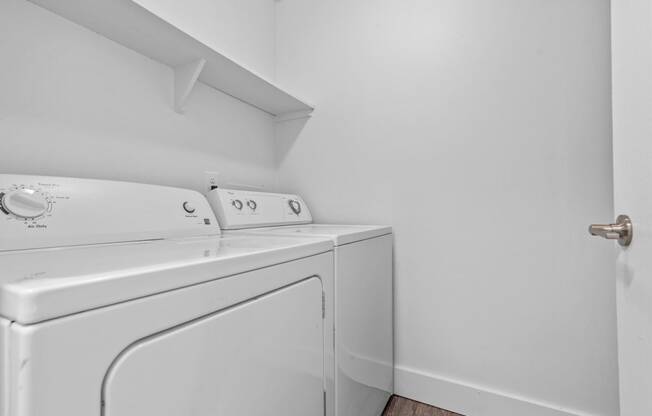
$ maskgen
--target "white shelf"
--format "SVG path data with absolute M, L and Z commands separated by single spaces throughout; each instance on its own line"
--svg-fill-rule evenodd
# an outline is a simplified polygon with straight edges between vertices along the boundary
M 184 103 L 197 80 L 275 116 L 282 120 L 289 114 L 303 114 L 307 118 L 314 107 L 295 97 L 257 74 L 211 48 L 131 0 L 28 0 L 38 5 L 144 55 L 174 68 L 175 110 L 181 112 Z

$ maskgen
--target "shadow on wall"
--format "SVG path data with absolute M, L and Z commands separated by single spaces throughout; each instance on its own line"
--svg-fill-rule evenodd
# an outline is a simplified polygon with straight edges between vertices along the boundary
M 276 160 L 277 166 L 280 166 L 285 160 L 291 149 L 306 125 L 310 121 L 310 117 L 303 118 L 278 122 L 275 129 L 276 153 Z

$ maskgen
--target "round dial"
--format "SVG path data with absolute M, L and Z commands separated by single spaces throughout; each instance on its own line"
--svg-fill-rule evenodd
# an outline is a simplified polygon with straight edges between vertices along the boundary
M 190 214 L 194 213 L 197 210 L 187 201 L 185 202 L 183 202 L 182 206 L 185 211 Z
M 247 204 L 250 209 L 255 211 L 257 207 L 257 203 L 253 200 L 249 200 L 248 199 Z
M 232 201 L 232 205 L 237 209 L 240 210 L 242 210 L 243 206 L 243 204 L 241 200 L 240 200 L 237 199 Z
M 34 189 L 26 188 L 22 188 L 8 191 L 2 198 L 2 204 L 4 208 L 12 214 L 23 219 L 29 219 L 38 217 L 44 214 L 48 207 L 48 200 L 44 195 Z
M 295 200 L 289 200 L 288 203 L 291 209 L 294 213 L 294 214 L 299 215 L 301 212 L 301 205 L 299 201 Z

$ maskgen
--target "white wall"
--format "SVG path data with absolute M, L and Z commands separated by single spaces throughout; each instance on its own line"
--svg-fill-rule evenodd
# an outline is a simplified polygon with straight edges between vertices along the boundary
M 587 223 L 612 219 L 610 112 L 609 2 L 605 0 L 414 0 L 407 2 L 384 0 L 321 1 L 317 0 L 280 0 L 277 9 L 277 80 L 314 101 L 318 108 L 312 120 L 281 124 L 278 133 L 281 188 L 305 195 L 318 221 L 388 223 L 395 227 L 397 350 L 397 393 L 472 415 L 549 415 L 584 414 L 610 416 L 618 414 L 613 265 L 612 245 L 587 236 Z
M 270 80 L 274 80 L 275 32 L 275 0 L 139 0 L 135 0 L 140 4 L 206 44 L 218 50 L 242 65 Z
M 183 116 L 172 111 L 172 72 L 170 68 L 142 56 L 23 0 L 3 0 L 0 4 L 0 142 L 0 172 L 58 175 L 126 180 L 202 189 L 204 170 L 217 170 L 224 175 L 223 180 L 274 188 L 276 181 L 272 116 L 201 84 L 192 92 Z M 269 40 L 269 30 L 262 26 L 260 31 L 242 30 L 239 46 L 243 55 L 257 55 L 257 48 L 247 49 L 246 44 L 259 45 Z M 216 23 L 238 18 L 222 14 Z M 271 61 L 263 56 L 261 65 L 271 67 Z M 273 25 L 273 10 L 266 16 Z

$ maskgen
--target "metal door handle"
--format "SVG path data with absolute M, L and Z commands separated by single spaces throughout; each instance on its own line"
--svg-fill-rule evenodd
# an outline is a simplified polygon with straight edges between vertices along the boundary
M 604 238 L 617 240 L 621 246 L 626 246 L 630 245 L 633 237 L 633 228 L 631 220 L 627 215 L 619 215 L 615 224 L 591 224 L 589 227 L 589 233 L 594 236 L 599 236 Z

